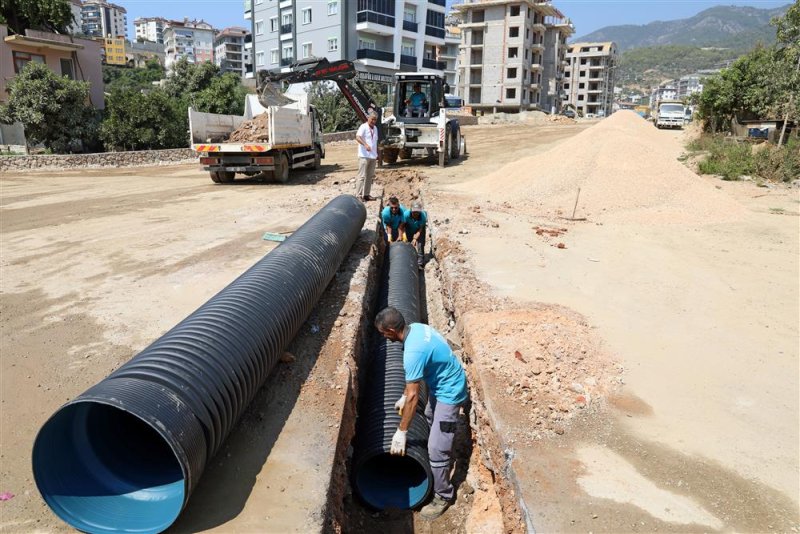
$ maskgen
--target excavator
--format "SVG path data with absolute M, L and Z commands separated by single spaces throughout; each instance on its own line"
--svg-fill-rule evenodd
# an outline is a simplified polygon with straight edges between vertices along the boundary
M 259 102 L 264 106 L 282 106 L 293 102 L 281 92 L 282 85 L 320 81 L 334 82 L 363 122 L 371 111 L 378 115 L 380 162 L 392 164 L 399 159 L 409 159 L 420 153 L 427 157 L 438 155 L 439 165 L 443 167 L 466 153 L 466 140 L 462 135 L 457 118 L 448 115 L 445 94 L 449 93 L 449 87 L 441 75 L 433 73 L 395 73 L 393 114 L 385 116 L 362 82 L 357 77 L 358 72 L 353 62 L 348 60 L 329 61 L 325 58 L 309 58 L 280 69 L 258 71 L 257 82 Z

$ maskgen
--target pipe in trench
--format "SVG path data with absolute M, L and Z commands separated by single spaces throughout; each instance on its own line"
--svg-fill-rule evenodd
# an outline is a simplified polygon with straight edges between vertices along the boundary
M 38 489 L 53 512 L 76 529 L 94 533 L 163 531 L 176 520 L 197 484 L 208 460 L 213 457 L 269 374 L 283 350 L 298 332 L 358 237 L 367 215 L 364 205 L 350 194 L 336 197 L 283 242 L 197 310 L 109 376 L 60 408 L 41 428 L 33 445 L 33 472 Z
M 366 379 L 357 425 L 352 474 L 353 486 L 363 501 L 373 508 L 382 510 L 389 508 L 411 509 L 424 502 L 432 490 L 433 484 L 427 449 L 429 427 L 424 411 L 427 401 L 427 389 L 422 385 L 415 415 L 407 432 L 406 456 L 390 455 L 392 438 L 399 425 L 400 417 L 394 408 L 395 403 L 402 395 L 406 385 L 403 363 L 403 343 L 389 341 L 377 334 L 372 352 L 373 357 Z M 401 312 L 407 324 L 420 322 L 420 294 L 416 251 L 412 245 L 405 243 L 394 243 L 389 246 L 387 278 L 382 285 L 379 302 L 379 310 L 391 304 Z

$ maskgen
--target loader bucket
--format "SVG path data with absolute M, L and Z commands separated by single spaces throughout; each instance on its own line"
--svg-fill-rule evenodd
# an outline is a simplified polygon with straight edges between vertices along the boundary
M 279 84 L 267 81 L 261 87 L 259 95 L 259 101 L 263 107 L 278 106 L 283 106 L 292 103 L 293 100 L 285 96 L 281 91 Z

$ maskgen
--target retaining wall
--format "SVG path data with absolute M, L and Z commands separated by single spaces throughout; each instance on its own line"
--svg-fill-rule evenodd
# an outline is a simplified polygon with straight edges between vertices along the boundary
M 79 154 L 14 156 L 0 157 L 0 173 L 33 171 L 38 170 L 64 170 L 88 168 L 153 166 L 193 162 L 197 162 L 197 154 L 189 148 L 176 149 Z

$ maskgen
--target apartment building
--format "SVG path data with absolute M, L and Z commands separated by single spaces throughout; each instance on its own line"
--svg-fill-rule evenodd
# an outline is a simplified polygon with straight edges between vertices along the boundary
M 165 66 L 169 70 L 176 61 L 184 57 L 191 63 L 200 63 L 204 61 L 214 61 L 214 50 L 213 45 L 215 32 L 211 25 L 203 21 L 185 19 L 181 21 L 169 21 L 163 31 L 165 55 Z
M 254 60 L 256 70 L 278 68 L 311 56 L 324 57 L 331 61 L 347 58 L 357 59 L 365 78 L 391 83 L 396 71 L 443 72 L 445 64 L 438 57 L 445 44 L 445 0 L 284 0 L 280 1 L 252 0 L 252 8 L 245 2 L 245 18 L 251 17 L 253 22 Z
M 94 38 L 101 43 L 101 59 L 103 63 L 109 65 L 124 66 L 127 64 L 126 51 L 126 39 L 123 37 L 107 37 L 103 38 Z
M 575 107 L 579 114 L 595 116 L 609 116 L 613 110 L 615 75 L 618 55 L 616 44 L 612 42 L 603 43 L 574 43 L 569 45 L 567 56 L 569 63 L 564 78 L 563 87 L 567 102 Z
M 105 37 L 109 36 L 127 38 L 127 12 L 125 8 L 121 6 L 101 0 L 84 0 L 81 10 L 81 28 L 83 33 L 88 36 L 95 37 Z
M 569 47 L 567 40 L 574 32 L 574 26 L 569 19 L 565 17 L 559 11 L 558 15 L 545 17 L 545 49 L 543 55 L 542 87 L 540 91 L 539 109 L 555 114 L 561 110 L 564 100 L 563 81 L 568 64 L 567 55 Z
M 136 41 L 148 41 L 164 45 L 164 39 L 163 34 L 164 30 L 169 24 L 169 20 L 159 17 L 138 17 L 134 20 L 135 36 Z
M 694 75 L 685 76 L 680 78 L 677 83 L 677 95 L 679 99 L 687 98 L 696 93 L 701 93 L 703 89 L 702 77 L 698 74 L 692 74 Z
M 164 46 L 155 42 L 145 41 L 126 42 L 126 60 L 128 66 L 138 68 L 144 68 L 149 60 L 155 59 L 163 66 L 165 62 Z
M 82 18 L 81 14 L 83 5 L 81 0 L 70 0 L 70 5 L 72 21 L 67 28 L 67 32 L 72 35 L 80 34 L 82 31 Z
M 562 76 L 564 64 L 558 59 L 566 55 L 561 50 L 572 31 L 572 26 L 559 10 L 543 0 L 465 0 L 465 3 L 452 6 L 460 14 L 462 35 L 459 60 L 459 92 L 465 99 L 465 104 L 479 111 L 493 110 L 510 112 L 543 108 L 558 96 L 556 78 Z M 545 72 L 546 58 L 549 58 L 549 69 Z M 549 30 L 550 48 L 546 38 Z
M 217 33 L 214 39 L 214 60 L 217 66 L 219 66 L 222 72 L 233 72 L 240 76 L 244 76 L 245 72 L 245 40 L 249 33 L 246 29 L 239 27 L 230 27 L 224 29 Z
M 655 108 L 658 102 L 666 100 L 674 100 L 678 99 L 678 89 L 674 82 L 671 81 L 663 83 L 654 89 L 652 90 L 649 103 L 651 108 Z
M 450 94 L 459 95 L 458 86 L 459 75 L 458 68 L 459 49 L 461 42 L 461 29 L 456 25 L 450 25 L 446 26 L 445 43 L 439 54 L 438 59 L 444 63 L 444 73 L 447 84 L 450 86 Z

